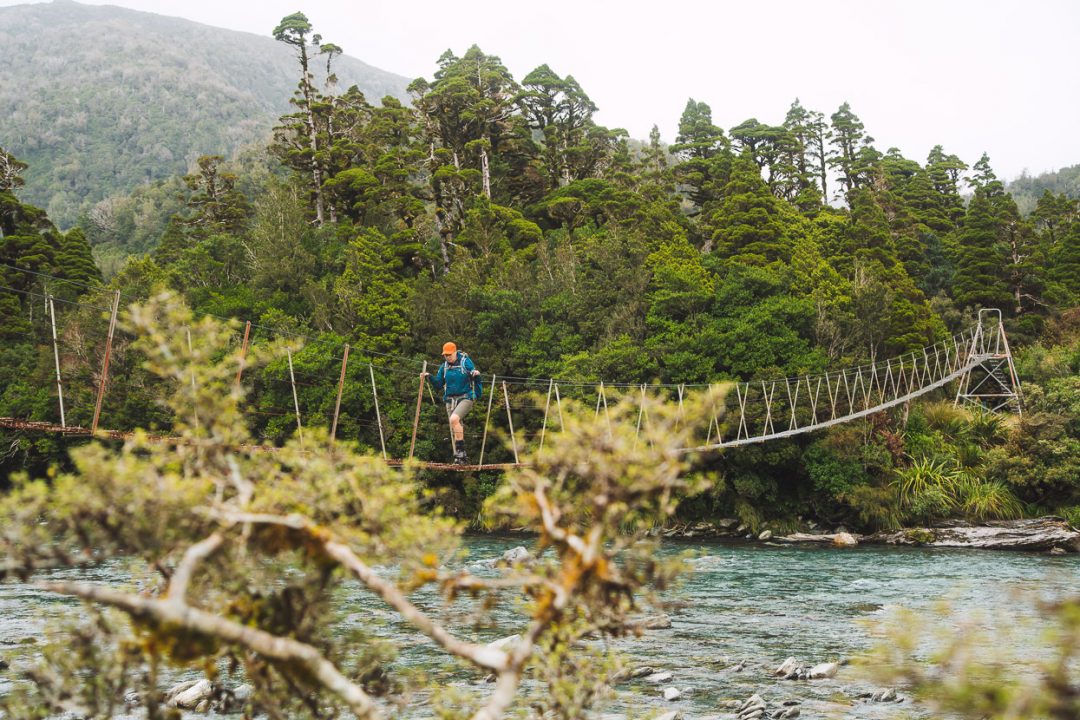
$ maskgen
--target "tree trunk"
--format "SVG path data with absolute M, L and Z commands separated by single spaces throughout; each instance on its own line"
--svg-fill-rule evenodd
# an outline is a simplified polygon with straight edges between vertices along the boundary
M 303 76 L 302 88 L 305 101 L 305 108 L 312 155 L 311 165 L 314 199 L 315 197 L 316 225 L 321 227 L 324 222 L 324 202 L 322 188 L 322 176 L 318 161 L 318 142 L 315 116 L 312 106 L 312 78 L 308 70 L 308 61 L 305 49 L 301 48 L 301 60 Z
M 481 146 L 481 165 L 483 184 L 483 190 L 484 194 L 489 201 L 491 200 L 491 189 L 490 176 L 489 161 L 486 147 Z

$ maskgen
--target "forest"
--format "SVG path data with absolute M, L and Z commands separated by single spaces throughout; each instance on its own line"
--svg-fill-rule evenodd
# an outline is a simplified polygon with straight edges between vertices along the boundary
M 408 426 L 419 360 L 435 361 L 444 340 L 456 341 L 485 373 L 521 378 L 559 378 L 588 389 L 600 383 L 696 383 L 783 377 L 855 365 L 918 350 L 969 326 L 979 308 L 1001 308 L 1023 382 L 1024 412 L 1019 418 L 954 406 L 949 395 L 808 436 L 717 454 L 699 468 L 710 486 L 678 510 L 680 521 L 736 516 L 749 527 L 799 528 L 810 520 L 871 530 L 958 517 L 976 520 L 1056 512 L 1080 523 L 1080 220 L 1077 197 L 1045 190 L 1023 214 L 986 157 L 961 159 L 939 145 L 922 161 L 879 147 L 848 103 L 828 114 L 793 101 L 785 117 L 718 128 L 706 103 L 688 99 L 675 138 L 665 141 L 656 128 L 644 143 L 593 121 L 598 108 L 575 79 L 542 65 L 516 80 L 499 59 L 475 46 L 439 57 L 432 75 L 409 85 L 410 104 L 338 86 L 332 67 L 342 49 L 322 40 L 301 13 L 285 18 L 273 35 L 295 52 L 297 89 L 268 146 L 233 157 L 202 156 L 185 176 L 145 188 L 61 233 L 43 211 L 18 199 L 27 163 L 0 149 L 0 417 L 57 420 L 51 339 L 42 297 L 55 295 L 72 424 L 89 425 L 109 298 L 119 289 L 125 307 L 167 288 L 182 296 L 195 314 L 252 321 L 257 339 L 299 340 L 290 358 L 302 375 L 332 380 L 300 385 L 298 403 L 329 426 L 341 348 L 348 343 L 359 362 L 346 380 L 339 435 L 377 449 L 367 369 L 377 368 L 387 424 Z M 104 426 L 167 431 L 173 422 L 139 353 L 121 343 L 115 353 Z M 295 432 L 286 361 L 278 356 L 247 374 L 258 407 L 247 417 L 255 437 L 278 444 Z M 45 475 L 79 441 L 5 429 L 0 471 Z M 461 478 L 429 473 L 423 479 L 451 515 L 474 520 L 499 479 L 484 472 Z M 417 453 L 424 458 L 443 453 L 437 416 L 426 417 Z M 93 257 L 95 247 L 109 259 L 108 281 Z M 326 67 L 327 82 L 315 81 L 315 67 Z M 390 448 L 404 455 L 404 434 Z

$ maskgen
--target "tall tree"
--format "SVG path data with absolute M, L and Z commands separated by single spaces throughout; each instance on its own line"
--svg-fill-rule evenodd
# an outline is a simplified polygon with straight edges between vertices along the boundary
M 837 155 L 829 160 L 830 165 L 837 168 L 840 173 L 840 182 L 847 192 L 866 183 L 869 178 L 869 174 L 875 155 L 872 144 L 875 140 L 865 133 L 862 121 L 852 112 L 849 103 L 845 102 L 831 117 L 831 128 L 832 132 L 831 143 L 837 150 Z
M 964 203 L 960 195 L 959 186 L 962 174 L 969 167 L 955 155 L 945 153 L 941 145 L 937 145 L 929 153 L 926 164 L 926 171 L 933 187 L 939 197 L 943 208 L 951 222 L 955 225 L 964 217 Z
M 724 189 L 724 197 L 709 218 L 709 227 L 714 228 L 715 252 L 722 257 L 735 258 L 744 263 L 754 265 L 766 264 L 779 259 L 789 259 L 791 252 L 790 241 L 786 234 L 783 203 L 773 196 L 760 176 L 760 171 L 749 152 L 745 152 L 736 159 L 731 172 L 731 177 Z
M 1064 301 L 1080 306 L 1080 220 L 1073 220 L 1068 226 L 1059 233 L 1060 239 L 1051 250 L 1050 279 L 1064 289 L 1068 296 Z
M 186 201 L 188 212 L 187 216 L 180 218 L 180 222 L 202 237 L 215 233 L 241 234 L 252 212 L 251 206 L 246 196 L 235 187 L 239 176 L 222 168 L 223 156 L 200 156 L 197 161 L 198 172 L 183 176 L 183 181 L 189 192 Z
M 273 31 L 274 39 L 294 47 L 301 71 L 297 92 L 292 101 L 299 109 L 298 118 L 294 116 L 291 122 L 286 119 L 283 127 L 278 129 L 283 134 L 295 134 L 301 136 L 302 140 L 291 147 L 284 136 L 280 138 L 284 159 L 291 164 L 305 168 L 310 175 L 310 189 L 314 202 L 316 225 L 322 225 L 325 220 L 325 207 L 323 190 L 324 172 L 322 166 L 319 123 L 317 117 L 318 105 L 324 101 L 314 83 L 314 77 L 310 71 L 309 38 L 316 55 L 326 53 L 328 77 L 332 58 L 341 54 L 341 48 L 333 44 L 321 44 L 321 35 L 312 33 L 312 26 L 304 14 L 299 12 L 284 17 Z
M 821 113 L 809 110 L 802 106 L 797 97 L 786 114 L 783 126 L 790 134 L 794 141 L 789 162 L 792 172 L 794 201 L 804 212 L 816 209 L 827 197 L 827 151 L 828 127 Z
M 1047 188 L 1040 197 L 1031 218 L 1038 230 L 1043 234 L 1045 247 L 1050 248 L 1055 247 L 1063 230 L 1067 229 L 1072 222 L 1076 219 L 1080 210 L 1080 201 L 1069 198 L 1063 193 L 1055 195 Z
M 958 233 L 957 269 L 952 294 L 960 307 L 1009 307 L 1013 298 L 1005 279 L 1005 271 L 1008 264 L 1008 253 L 999 235 L 999 223 L 993 207 L 983 188 L 978 188 L 968 208 L 962 226 Z
M 543 135 L 545 164 L 549 178 L 549 189 L 591 176 L 595 173 L 595 163 L 587 160 L 594 123 L 592 119 L 597 107 L 573 77 L 561 78 L 545 64 L 535 69 L 524 78 L 517 101 L 528 120 L 530 127 Z
M 678 135 L 670 150 L 681 162 L 672 170 L 680 189 L 694 205 L 698 213 L 708 204 L 720 197 L 730 166 L 729 142 L 722 129 L 713 124 L 711 109 L 708 104 L 690 98 L 680 118 Z

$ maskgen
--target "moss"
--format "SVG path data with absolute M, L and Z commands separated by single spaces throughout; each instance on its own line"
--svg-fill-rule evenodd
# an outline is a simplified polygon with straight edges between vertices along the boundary
M 918 545 L 933 543 L 936 538 L 935 534 L 930 530 L 925 528 L 911 528 L 903 530 L 903 537 L 908 541 Z

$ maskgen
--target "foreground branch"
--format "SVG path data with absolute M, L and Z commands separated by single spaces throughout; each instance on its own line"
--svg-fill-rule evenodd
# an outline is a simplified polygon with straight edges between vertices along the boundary
M 176 626 L 242 646 L 269 659 L 300 663 L 323 687 L 339 696 L 358 717 L 373 720 L 382 717 L 373 701 L 360 687 L 349 680 L 315 648 L 305 643 L 271 634 L 186 605 L 178 599 L 156 600 L 114 590 L 106 587 L 82 583 L 45 583 L 37 585 L 44 590 L 74 596 L 119 608 L 133 617 Z
M 222 534 L 216 532 L 205 539 L 193 545 L 187 550 L 172 576 L 166 595 L 167 599 L 184 604 L 188 586 L 197 564 L 210 556 L 220 548 L 225 540 Z
M 306 533 L 311 539 L 321 544 L 328 556 L 337 561 L 393 608 L 407 621 L 434 641 L 446 651 L 489 671 L 500 673 L 507 669 L 508 655 L 502 650 L 463 641 L 457 638 L 415 606 L 396 585 L 378 575 L 345 544 L 333 539 L 323 530 L 318 530 L 308 519 L 298 515 L 283 516 L 247 513 L 223 513 L 221 518 L 231 523 L 280 525 Z

